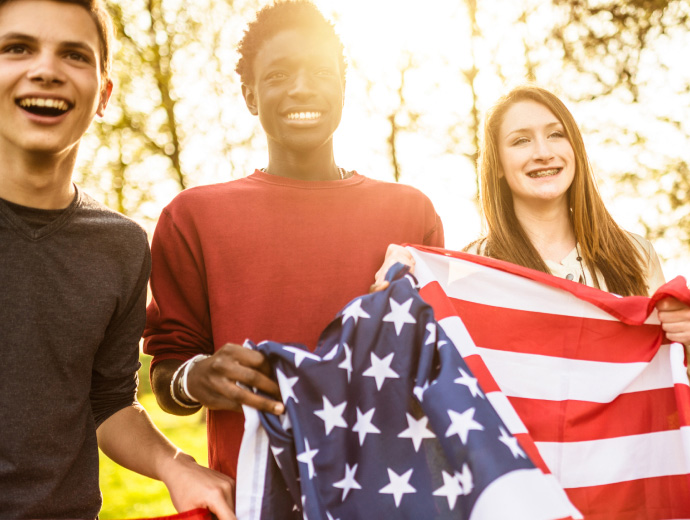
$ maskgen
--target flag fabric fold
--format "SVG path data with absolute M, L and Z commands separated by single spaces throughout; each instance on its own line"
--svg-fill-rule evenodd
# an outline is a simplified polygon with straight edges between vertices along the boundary
M 511 422 L 519 421 L 514 412 L 502 418 L 496 406 L 510 410 L 509 401 L 491 398 L 448 334 L 435 322 L 433 309 L 420 297 L 414 277 L 395 270 L 388 275 L 396 278 L 387 290 L 355 299 L 347 305 L 325 331 L 314 354 L 300 346 L 265 342 L 250 346 L 266 353 L 274 369 L 287 411 L 281 418 L 245 407 L 245 432 L 238 465 L 237 514 L 239 520 L 306 518 L 312 520 L 372 518 L 431 519 L 545 519 L 582 518 L 552 474 L 546 468 L 528 435 L 519 439 L 511 433 Z

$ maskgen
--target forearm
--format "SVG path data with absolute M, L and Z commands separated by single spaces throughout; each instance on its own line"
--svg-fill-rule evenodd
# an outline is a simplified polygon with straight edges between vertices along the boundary
M 168 440 L 151 421 L 146 411 L 136 403 L 117 412 L 108 418 L 97 430 L 97 435 L 99 447 L 107 456 L 120 465 L 135 472 L 157 480 L 164 480 L 166 473 L 166 467 L 176 460 L 186 459 L 193 460 L 190 456 L 183 453 Z
M 191 456 L 184 453 L 168 441 L 152 422 L 144 409 L 138 403 L 114 413 L 98 428 L 97 433 L 99 446 L 105 454 L 119 464 L 131 470 L 151 478 L 162 481 L 168 489 L 172 503 L 179 513 L 201 507 L 207 507 L 221 520 L 237 520 L 233 512 L 233 494 L 234 482 L 230 477 L 198 465 Z
M 161 361 L 154 366 L 151 376 L 151 383 L 153 392 L 156 397 L 159 406 L 166 412 L 176 415 L 190 415 L 198 411 L 200 408 L 187 408 L 183 407 L 174 401 L 171 394 L 171 382 L 174 375 L 178 368 L 182 365 L 182 361 L 171 359 Z

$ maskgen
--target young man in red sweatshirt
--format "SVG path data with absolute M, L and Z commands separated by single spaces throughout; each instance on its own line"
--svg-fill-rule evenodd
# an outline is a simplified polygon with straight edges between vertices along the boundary
M 176 197 L 162 212 L 152 243 L 153 263 L 151 285 L 154 298 L 148 309 L 144 351 L 152 355 L 152 382 L 159 404 L 170 413 L 185 415 L 208 406 L 209 465 L 234 478 L 243 430 L 242 403 L 279 414 L 284 410 L 263 355 L 240 346 L 246 339 L 301 343 L 314 350 L 321 332 L 349 300 L 367 291 L 390 243 L 414 243 L 443 247 L 443 226 L 427 196 L 409 186 L 373 180 L 337 165 L 333 151 L 333 135 L 340 122 L 344 100 L 346 64 L 342 45 L 334 29 L 311 2 L 300 0 L 275 3 L 259 11 L 240 42 L 238 68 L 247 109 L 258 117 L 267 137 L 268 163 L 244 178 L 221 184 L 188 189 Z M 254 394 L 236 383 L 264 390 L 272 399 Z

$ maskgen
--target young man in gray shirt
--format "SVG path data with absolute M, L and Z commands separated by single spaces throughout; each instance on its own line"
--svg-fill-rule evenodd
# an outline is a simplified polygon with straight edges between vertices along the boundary
M 136 223 L 100 205 L 73 184 L 71 179 L 80 140 L 95 115 L 102 115 L 110 95 L 110 18 L 97 0 L 0 0 L 0 349 L 0 518 L 96 518 L 102 503 L 98 482 L 98 446 L 117 463 L 167 484 L 175 508 L 181 511 L 207 506 L 222 520 L 232 520 L 232 480 L 195 463 L 193 459 L 176 448 L 158 431 L 136 399 L 139 340 L 144 327 L 146 291 L 150 265 L 150 254 L 146 234 Z

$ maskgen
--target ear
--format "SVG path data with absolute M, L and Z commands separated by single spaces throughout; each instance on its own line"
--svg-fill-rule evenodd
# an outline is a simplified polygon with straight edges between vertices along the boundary
M 101 117 L 103 116 L 104 112 L 109 100 L 112 93 L 113 85 L 112 81 L 108 81 L 101 93 L 98 108 L 96 114 Z
M 258 111 L 256 95 L 253 88 L 243 83 L 242 86 L 242 93 L 245 100 L 246 105 L 248 109 L 252 115 L 258 115 Z

